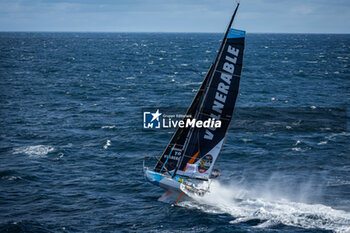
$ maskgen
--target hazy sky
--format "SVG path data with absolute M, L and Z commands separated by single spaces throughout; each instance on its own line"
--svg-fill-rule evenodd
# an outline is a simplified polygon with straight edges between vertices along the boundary
M 133 32 L 224 32 L 235 6 L 233 0 L 98 0 L 94 1 L 90 0 L 0 0 L 0 31 L 50 31 Z M 251 32 L 269 32 L 330 33 L 350 33 L 350 0 L 240 0 L 241 4 L 234 27 Z

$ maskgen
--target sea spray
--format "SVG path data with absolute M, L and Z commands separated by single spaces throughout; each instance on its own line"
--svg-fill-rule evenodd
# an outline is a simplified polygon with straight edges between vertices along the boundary
M 263 192 L 259 197 L 255 191 L 246 189 L 238 185 L 229 184 L 228 186 L 217 181 L 213 181 L 211 185 L 210 192 L 206 195 L 202 197 L 190 194 L 193 200 L 180 204 L 185 207 L 199 209 L 207 213 L 223 213 L 230 214 L 234 219 L 229 223 L 236 224 L 253 220 L 258 220 L 255 226 L 260 228 L 269 227 L 279 224 L 305 228 L 316 228 L 328 230 L 332 230 L 336 232 L 349 232 L 350 228 L 350 213 L 341 210 L 337 210 L 325 205 L 319 204 L 309 204 L 291 201 L 283 197 L 279 197 L 274 201 L 269 198 L 264 198 Z

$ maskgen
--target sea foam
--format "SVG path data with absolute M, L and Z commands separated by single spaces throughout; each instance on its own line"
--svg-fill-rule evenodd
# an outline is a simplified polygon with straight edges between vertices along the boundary
M 36 145 L 34 146 L 25 146 L 16 148 L 13 150 L 13 154 L 25 154 L 32 158 L 41 158 L 46 157 L 48 153 L 52 152 L 55 150 L 54 147 L 50 146 L 40 145 Z
M 320 204 L 310 204 L 291 201 L 287 199 L 277 197 L 273 200 L 267 198 L 262 194 L 256 196 L 256 192 L 250 191 L 243 188 L 231 185 L 223 185 L 216 181 L 211 184 L 210 192 L 202 197 L 194 195 L 190 196 L 196 201 L 186 201 L 180 204 L 184 207 L 192 208 L 202 210 L 203 212 L 216 214 L 223 213 L 229 214 L 235 218 L 229 223 L 234 224 L 247 222 L 251 220 L 260 220 L 258 224 L 253 227 L 260 228 L 266 228 L 281 224 L 295 227 L 299 227 L 311 229 L 312 228 L 330 230 L 341 233 L 350 232 L 350 213 L 345 211 L 333 209 L 332 207 Z

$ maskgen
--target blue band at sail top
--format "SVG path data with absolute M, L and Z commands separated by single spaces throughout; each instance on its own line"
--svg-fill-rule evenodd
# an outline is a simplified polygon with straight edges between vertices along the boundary
M 228 34 L 227 38 L 244 38 L 245 36 L 245 31 L 241 30 L 234 29 L 230 29 L 230 30 Z

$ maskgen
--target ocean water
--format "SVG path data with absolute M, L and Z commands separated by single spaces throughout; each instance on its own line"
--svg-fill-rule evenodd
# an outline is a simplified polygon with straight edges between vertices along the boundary
M 159 157 L 171 136 L 172 131 L 142 131 L 142 107 L 164 107 L 175 108 L 189 105 L 220 45 L 222 34 L 140 33 L 0 33 L 0 111 L 1 115 L 0 138 L 0 232 L 350 232 L 350 134 L 348 124 L 350 96 L 350 35 L 270 34 L 248 34 L 239 96 L 237 100 L 237 109 L 246 107 L 263 109 L 267 107 L 292 109 L 302 107 L 314 109 L 323 108 L 340 108 L 347 113 L 344 130 L 273 130 L 241 130 L 230 129 L 225 145 L 216 165 L 222 174 L 211 186 L 211 192 L 203 198 L 182 202 L 176 207 L 156 200 L 165 192 L 158 187 L 145 182 L 141 168 L 144 155 Z M 262 113 L 258 120 L 264 122 L 265 117 Z M 151 167 L 156 161 L 148 160 Z

